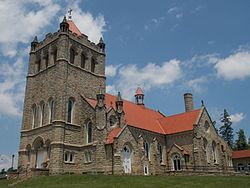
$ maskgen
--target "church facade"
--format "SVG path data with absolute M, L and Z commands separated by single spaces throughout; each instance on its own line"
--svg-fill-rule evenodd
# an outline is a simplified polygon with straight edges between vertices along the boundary
M 184 94 L 185 112 L 179 114 L 168 116 L 146 107 L 144 103 L 144 93 L 140 87 L 135 91 L 135 102 L 124 100 L 119 92 L 116 97 L 105 92 L 105 44 L 102 37 L 97 45 L 89 40 L 87 36 L 81 33 L 72 20 L 64 19 L 60 24 L 60 28 L 57 32 L 47 34 L 44 40 L 39 42 L 36 37 L 31 43 L 31 48 L 27 78 L 20 141 L 18 164 L 19 169 L 29 170 L 34 169 L 43 169 L 48 170 L 50 174 L 75 173 L 129 174 L 140 175 L 152 175 L 163 174 L 170 171 L 185 171 L 205 169 L 220 170 L 232 165 L 232 150 L 217 133 L 206 107 L 202 104 L 199 109 L 194 109 L 192 94 L 188 93 Z

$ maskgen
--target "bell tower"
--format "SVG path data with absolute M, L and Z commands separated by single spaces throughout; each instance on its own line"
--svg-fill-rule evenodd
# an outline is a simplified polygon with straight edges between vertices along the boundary
M 104 89 L 102 92 L 105 93 L 105 44 L 101 37 L 98 44 L 89 41 L 87 36 L 81 33 L 75 24 L 72 19 L 68 20 L 64 17 L 57 32 L 53 33 L 48 33 L 43 40 L 39 41 L 36 36 L 31 43 L 31 47 L 26 85 L 21 132 L 19 154 L 18 165 L 20 169 L 26 168 L 39 168 L 43 165 L 47 167 L 51 173 L 62 173 L 64 166 L 64 158 L 67 142 L 66 132 L 69 128 L 80 131 L 82 123 L 81 117 L 82 103 L 82 95 L 92 99 L 104 100 L 101 95 L 97 95 L 100 87 Z

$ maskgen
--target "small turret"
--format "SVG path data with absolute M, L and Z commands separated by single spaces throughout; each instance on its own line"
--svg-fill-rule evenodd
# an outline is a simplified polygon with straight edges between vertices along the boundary
M 60 24 L 60 31 L 63 32 L 68 32 L 69 30 L 69 23 L 68 25 L 66 17 L 65 15 L 63 20 Z
M 118 94 L 116 98 L 116 110 L 119 114 L 123 113 L 123 102 L 120 92 L 118 92 Z
M 99 89 L 99 93 L 98 91 L 96 98 L 97 96 L 97 106 L 101 108 L 102 107 L 105 105 L 105 95 L 102 91 L 101 86 Z
M 138 105 L 144 105 L 144 94 L 141 88 L 139 87 L 138 87 L 135 93 L 135 98 L 137 106 Z
M 36 47 L 38 43 L 38 41 L 37 36 L 35 36 L 33 41 L 31 43 L 31 51 L 35 51 Z
M 103 52 L 104 54 L 105 50 L 105 44 L 102 37 L 101 37 L 98 44 L 97 44 L 99 47 L 102 53 Z

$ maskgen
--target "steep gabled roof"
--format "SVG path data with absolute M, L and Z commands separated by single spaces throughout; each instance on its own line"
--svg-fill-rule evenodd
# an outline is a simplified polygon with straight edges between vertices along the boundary
M 159 123 L 161 124 L 165 134 L 172 134 L 180 132 L 188 131 L 193 130 L 193 125 L 196 124 L 197 120 L 199 117 L 201 109 L 196 109 L 198 110 L 195 110 L 179 114 L 174 115 L 159 119 Z
M 172 134 L 187 131 L 193 130 L 193 126 L 199 118 L 202 109 L 192 111 L 174 115 L 166 117 L 161 113 L 157 111 L 153 110 L 141 105 L 138 105 L 132 102 L 123 99 L 123 109 L 125 113 L 125 118 L 127 125 L 138 128 L 161 134 Z M 107 110 L 110 109 L 111 105 L 115 106 L 116 100 L 116 96 L 111 95 L 109 94 L 105 94 L 106 108 Z M 86 97 L 83 98 L 88 102 L 94 109 L 97 103 L 96 99 L 91 99 Z
M 120 132 L 121 132 L 122 128 L 114 128 L 108 135 L 107 139 L 106 144 L 110 144 L 114 142 L 114 138 L 116 138 Z
M 135 93 L 135 97 L 137 95 L 144 95 L 143 91 L 142 91 L 141 87 L 138 87 Z
M 67 20 L 67 22 L 69 25 L 69 30 L 73 32 L 71 33 L 76 33 L 79 37 L 81 34 L 81 33 L 77 26 L 75 24 L 72 20 Z
M 125 113 L 125 119 L 128 125 L 142 129 L 144 129 L 150 131 L 159 133 L 164 134 L 164 132 L 161 126 L 157 121 L 157 119 L 164 117 L 161 113 L 158 112 L 140 105 L 136 105 L 135 103 L 125 100 L 123 100 L 123 109 Z M 116 97 L 112 95 L 108 94 L 105 95 L 106 104 L 106 108 L 109 108 L 110 104 L 115 104 Z
M 242 158 L 248 158 L 249 157 L 250 159 L 250 150 L 241 150 L 237 151 L 233 151 L 232 153 L 232 157 L 233 159 Z

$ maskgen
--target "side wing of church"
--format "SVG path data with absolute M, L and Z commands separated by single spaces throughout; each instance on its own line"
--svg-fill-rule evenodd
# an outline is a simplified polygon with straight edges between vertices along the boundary
M 105 44 L 102 37 L 97 45 L 89 40 L 87 36 L 81 33 L 72 20 L 64 18 L 60 25 L 60 29 L 56 32 L 47 34 L 44 40 L 39 42 L 36 37 L 31 43 L 31 47 L 26 87 L 20 142 L 18 165 L 20 170 L 26 171 L 43 169 L 51 174 L 74 173 L 130 174 L 141 175 L 156 175 L 174 171 L 197 170 L 210 170 L 219 171 L 232 166 L 232 150 L 218 134 L 206 108 L 203 104 L 199 109 L 193 109 L 193 103 L 192 94 L 188 93 L 184 94 L 185 109 L 184 113 L 168 116 L 144 106 L 144 93 L 140 87 L 135 93 L 135 103 L 122 99 L 120 92 L 115 96 L 106 93 L 105 72 Z

